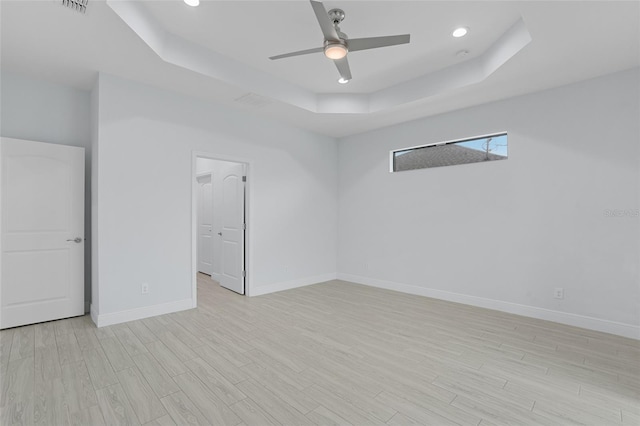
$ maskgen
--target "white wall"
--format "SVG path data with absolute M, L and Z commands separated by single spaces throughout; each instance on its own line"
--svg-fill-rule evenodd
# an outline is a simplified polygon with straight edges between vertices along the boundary
M 343 279 L 487 307 L 633 336 L 640 338 L 639 217 L 605 217 L 606 209 L 639 209 L 640 83 L 638 68 L 565 87 L 441 115 L 343 139 L 339 143 L 339 235 L 338 276 Z M 389 174 L 389 150 L 487 133 L 508 130 L 509 160 Z M 565 300 L 553 299 L 554 287 L 565 288 Z
M 198 157 L 197 159 L 196 157 L 196 174 L 211 172 L 214 170 L 214 165 L 215 167 L 216 160 L 206 158 L 202 158 Z
M 252 295 L 333 278 L 336 270 L 337 192 L 337 146 L 335 140 L 292 128 L 213 104 L 102 74 L 99 80 L 99 149 L 98 256 L 99 306 L 92 306 L 99 323 L 104 324 L 185 306 L 183 302 L 191 297 L 191 215 L 192 153 L 198 151 L 250 160 L 249 279 Z M 151 287 L 148 295 L 140 295 L 140 284 L 147 281 Z
M 82 147 L 85 148 L 85 273 L 85 299 L 88 303 L 91 299 L 91 173 L 90 92 L 50 83 L 3 71 L 0 77 L 0 135 L 6 137 Z
M 103 75 L 90 98 L 87 92 L 2 72 L 0 136 L 84 146 L 93 162 L 93 211 L 87 205 L 87 226 L 93 213 L 94 225 L 93 309 L 109 322 L 137 312 L 157 313 L 156 306 L 190 298 L 191 262 L 191 154 L 195 150 L 252 160 L 251 228 L 251 280 L 256 294 L 330 278 L 337 271 L 345 279 L 639 337 L 640 293 L 638 276 L 640 227 L 636 217 L 605 217 L 605 209 L 638 209 L 640 194 L 639 78 L 637 69 L 565 87 L 425 119 L 340 140 L 338 156 L 336 141 L 211 104 Z M 391 149 L 503 130 L 509 131 L 510 157 L 507 161 L 389 174 L 388 153 Z M 552 299 L 553 287 L 565 287 L 565 300 Z M 339 228 L 336 221 L 337 163 L 339 167 Z M 151 283 L 150 295 L 140 296 L 140 282 Z M 88 286 L 91 273 L 88 250 L 86 268 Z M 339 261 L 336 269 L 336 243 Z

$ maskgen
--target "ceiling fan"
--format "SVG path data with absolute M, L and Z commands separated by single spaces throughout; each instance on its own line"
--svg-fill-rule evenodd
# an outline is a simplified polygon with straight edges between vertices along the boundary
M 343 10 L 335 8 L 327 12 L 322 2 L 310 0 L 313 9 L 321 29 L 324 36 L 324 46 L 270 57 L 269 59 L 273 60 L 315 53 L 323 52 L 326 57 L 334 61 L 341 77 L 339 82 L 345 83 L 352 79 L 352 76 L 347 58 L 347 53 L 357 51 L 410 43 L 410 34 L 376 37 L 349 39 L 345 33 L 341 32 L 339 25 L 346 16 Z

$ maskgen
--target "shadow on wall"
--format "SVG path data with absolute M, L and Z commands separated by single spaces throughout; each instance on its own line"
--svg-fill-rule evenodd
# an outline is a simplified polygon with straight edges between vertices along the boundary
M 91 138 L 90 119 L 91 105 L 89 92 L 25 77 L 3 71 L 0 75 L 2 91 L 0 110 L 0 136 L 57 144 L 83 147 L 85 151 L 85 260 L 84 266 L 85 286 L 85 309 L 87 313 L 91 299 Z

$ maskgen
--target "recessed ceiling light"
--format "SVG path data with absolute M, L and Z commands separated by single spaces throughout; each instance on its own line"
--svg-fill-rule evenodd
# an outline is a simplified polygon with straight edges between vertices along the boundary
M 465 36 L 468 32 L 468 28 L 464 27 L 460 27 L 458 28 L 457 28 L 453 31 L 452 36 L 457 38 Z
M 349 83 L 350 80 L 348 79 L 342 78 L 342 77 L 337 80 L 339 84 L 345 84 Z
M 184 0 L 185 3 L 190 6 L 195 7 L 199 5 L 200 3 L 200 1 L 198 0 Z

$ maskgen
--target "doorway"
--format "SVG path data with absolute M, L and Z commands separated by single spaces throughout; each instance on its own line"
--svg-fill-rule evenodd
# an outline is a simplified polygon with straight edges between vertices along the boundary
M 194 156 L 193 179 L 193 241 L 194 271 L 193 275 L 194 285 L 194 300 L 197 289 L 198 275 L 201 282 L 220 286 L 242 295 L 247 293 L 246 283 L 247 279 L 246 267 L 247 255 L 247 186 L 248 164 L 244 162 L 221 159 L 209 155 L 199 154 Z
M 213 222 L 213 185 L 212 172 L 208 171 L 207 172 L 198 174 L 196 178 L 198 187 L 197 204 L 197 258 L 198 272 L 211 276 L 213 276 L 213 263 L 214 245 Z

